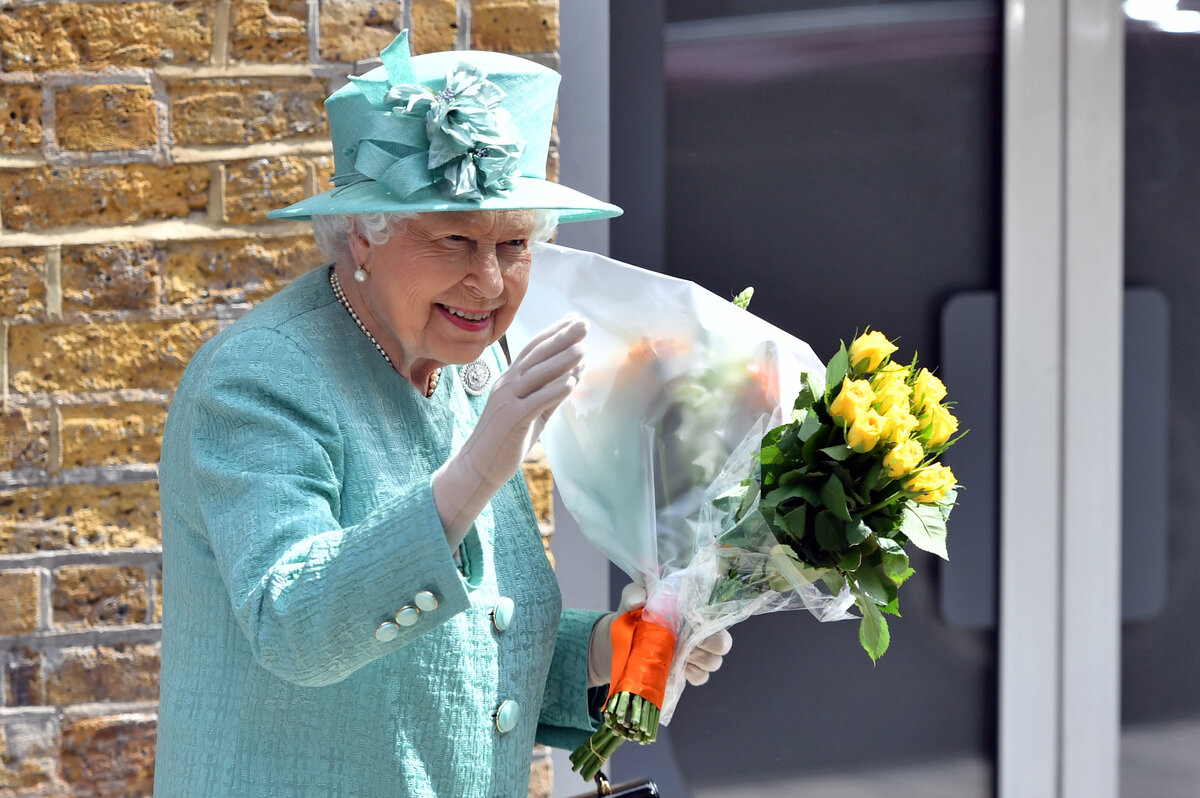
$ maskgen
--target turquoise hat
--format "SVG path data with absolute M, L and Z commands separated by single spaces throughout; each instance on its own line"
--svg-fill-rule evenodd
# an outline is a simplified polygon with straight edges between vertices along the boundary
M 453 211 L 546 209 L 558 211 L 560 223 L 620 216 L 621 208 L 545 179 L 545 170 L 560 74 L 521 57 L 486 51 L 447 51 L 411 57 L 405 30 L 379 54 L 383 65 L 357 77 L 326 99 L 335 161 L 334 188 L 268 214 L 273 219 L 308 219 L 315 215 L 390 212 L 419 213 Z

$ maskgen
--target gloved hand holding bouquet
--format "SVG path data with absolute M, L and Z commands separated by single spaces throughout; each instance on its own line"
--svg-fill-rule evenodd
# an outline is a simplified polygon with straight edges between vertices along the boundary
M 891 361 L 895 347 L 879 332 L 864 334 L 823 366 L 808 345 L 694 284 L 575 250 L 546 245 L 536 250 L 530 288 L 509 336 L 517 347 L 567 306 L 589 322 L 586 365 L 580 384 L 552 416 L 541 437 L 562 500 L 590 541 L 647 591 L 645 606 L 612 622 L 613 664 L 604 726 L 571 756 L 575 767 L 589 780 L 623 740 L 650 742 L 671 717 L 684 685 L 687 662 L 700 642 L 754 614 L 804 608 L 824 622 L 861 615 L 859 640 L 873 660 L 884 654 L 889 640 L 883 613 L 898 613 L 897 589 L 912 572 L 904 548 L 909 543 L 945 558 L 946 519 L 954 500 L 954 476 L 935 460 L 951 442 L 958 424 L 943 402 L 946 390 L 929 371 Z

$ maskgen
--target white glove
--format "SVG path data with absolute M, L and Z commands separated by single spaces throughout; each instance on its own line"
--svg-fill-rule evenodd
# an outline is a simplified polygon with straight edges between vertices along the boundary
M 496 492 L 517 472 L 551 414 L 576 386 L 582 369 L 582 341 L 587 331 L 586 322 L 572 314 L 538 334 L 521 352 L 495 383 L 474 430 L 461 449 L 433 474 L 431 483 L 434 501 L 451 549 L 456 550 L 478 515 Z
M 728 630 L 723 629 L 701 641 L 688 657 L 685 666 L 685 678 L 691 685 L 701 685 L 707 682 L 712 673 L 716 672 L 723 663 L 723 656 L 731 650 L 732 638 Z
M 602 617 L 594 626 L 589 645 L 588 674 L 588 687 L 594 687 L 609 683 L 611 678 L 612 656 L 611 625 L 615 619 L 626 612 L 643 606 L 647 598 L 646 588 L 632 582 L 623 589 L 618 610 Z M 731 650 L 732 638 L 728 630 L 722 629 L 701 641 L 689 655 L 685 664 L 685 678 L 691 685 L 701 685 L 707 682 L 712 673 L 718 670 L 723 663 L 723 656 Z
M 646 589 L 636 583 L 630 583 L 622 591 L 621 598 L 617 611 L 604 616 L 594 625 L 589 644 L 588 671 L 588 686 L 593 687 L 608 684 L 611 678 L 612 660 L 612 644 L 610 632 L 613 621 L 624 613 L 643 606 L 647 597 Z

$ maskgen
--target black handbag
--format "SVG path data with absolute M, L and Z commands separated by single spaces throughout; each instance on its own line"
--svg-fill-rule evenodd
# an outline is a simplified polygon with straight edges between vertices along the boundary
M 608 798 L 662 798 L 657 786 L 651 779 L 643 779 L 627 782 L 617 785 L 611 785 L 602 770 L 595 777 L 596 788 L 595 792 L 590 792 L 574 797 L 578 798 L 593 798 L 593 796 L 608 796 Z

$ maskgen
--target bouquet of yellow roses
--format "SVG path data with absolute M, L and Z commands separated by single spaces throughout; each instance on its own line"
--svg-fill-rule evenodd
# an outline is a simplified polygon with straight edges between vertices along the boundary
M 683 688 L 686 657 L 701 640 L 758 613 L 804 608 L 823 622 L 850 618 L 856 605 L 861 613 L 860 642 L 874 660 L 886 650 L 889 638 L 884 613 L 898 613 L 897 588 L 912 573 L 904 548 L 909 543 L 945 557 L 945 520 L 954 499 L 954 476 L 935 460 L 951 442 L 957 424 L 944 402 L 945 388 L 926 370 L 891 362 L 895 347 L 877 332 L 862 335 L 823 366 L 807 345 L 692 284 L 563 247 L 543 247 L 535 253 L 535 276 L 516 323 L 516 345 L 568 307 L 589 319 L 588 367 L 578 388 L 551 417 L 542 438 L 562 498 L 587 538 L 648 591 L 647 605 L 613 623 L 614 663 L 603 727 L 572 755 L 573 766 L 589 780 L 622 741 L 653 742 L 659 724 L 668 724 Z
M 905 366 L 890 360 L 897 347 L 878 331 L 858 336 L 848 349 L 843 344 L 827 366 L 825 391 L 816 391 L 807 380 L 793 407 L 793 421 L 770 430 L 762 441 L 757 474 L 747 482 L 745 495 L 756 492 L 760 498 L 758 512 L 807 579 L 820 578 L 834 593 L 848 589 L 862 614 L 859 642 L 874 661 L 888 649 L 889 631 L 883 613 L 898 614 L 898 587 L 913 573 L 905 549 L 907 543 L 946 559 L 946 522 L 955 498 L 955 476 L 936 459 L 953 443 L 959 424 L 944 401 L 947 390 L 938 378 L 915 362 Z

